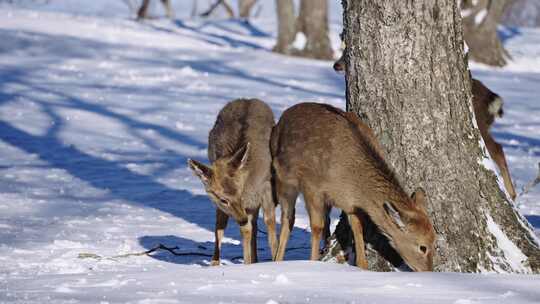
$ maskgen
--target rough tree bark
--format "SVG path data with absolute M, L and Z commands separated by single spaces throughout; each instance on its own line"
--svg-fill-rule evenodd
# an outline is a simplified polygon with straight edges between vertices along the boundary
M 295 17 L 294 6 L 292 0 L 277 0 L 278 30 L 278 36 L 276 45 L 273 50 L 276 52 L 289 55 L 294 55 L 318 59 L 328 60 L 333 58 L 333 53 L 328 34 L 328 0 L 302 0 L 300 4 L 300 12 L 298 18 Z M 298 32 L 304 33 L 306 39 L 306 43 L 303 50 L 298 50 L 294 48 L 293 43 Z
M 344 0 L 344 34 L 346 45 L 345 57 L 346 63 L 347 109 L 355 112 L 372 127 L 387 153 L 387 160 L 396 172 L 406 190 L 410 192 L 418 186 L 425 188 L 429 198 L 428 209 L 438 235 L 436 256 L 434 262 L 436 271 L 482 272 L 486 271 L 527 273 L 540 271 L 540 252 L 538 242 L 526 220 L 521 216 L 500 186 L 497 176 L 483 164 L 491 163 L 485 150 L 481 148 L 481 137 L 474 123 L 471 102 L 471 84 L 463 49 L 462 21 L 457 1 Z M 370 264 L 371 269 L 378 270 L 382 268 Z
M 477 62 L 495 66 L 504 66 L 510 57 L 504 48 L 500 39 L 497 33 L 497 26 L 501 21 L 504 11 L 513 0 L 462 0 L 462 10 L 464 34 L 465 41 L 469 47 L 469 58 Z

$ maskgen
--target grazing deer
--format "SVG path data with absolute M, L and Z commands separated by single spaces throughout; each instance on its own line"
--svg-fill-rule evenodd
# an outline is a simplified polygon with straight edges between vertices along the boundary
M 498 95 L 490 90 L 481 82 L 473 78 L 472 81 L 473 105 L 474 112 L 478 127 L 487 149 L 490 155 L 497 165 L 502 176 L 505 187 L 512 199 L 516 199 L 516 193 L 511 178 L 502 146 L 494 140 L 489 130 L 496 118 L 502 117 L 503 113 L 503 101 Z
M 503 101 L 497 94 L 493 92 L 477 79 L 472 78 L 473 107 L 478 127 L 490 155 L 497 165 L 502 176 L 505 187 L 512 199 L 516 199 L 516 193 L 511 178 L 502 146 L 494 140 L 489 130 L 496 118 L 502 117 L 503 113 Z M 343 55 L 333 64 L 333 69 L 339 73 L 344 73 L 346 65 Z
M 432 271 L 432 259 L 434 247 L 435 232 L 426 211 L 424 190 L 418 189 L 410 198 L 404 191 L 383 159 L 382 151 L 371 129 L 363 123 L 352 113 L 347 113 L 329 105 L 313 103 L 300 103 L 285 111 L 272 132 L 271 145 L 275 175 L 275 191 L 282 209 L 280 237 L 276 260 L 283 260 L 287 243 L 295 218 L 295 201 L 300 191 L 303 195 L 310 220 L 311 232 L 311 260 L 319 259 L 319 244 L 324 225 L 325 212 L 329 206 L 340 208 L 347 214 L 354 236 L 356 253 L 356 265 L 363 268 L 368 268 L 365 256 L 361 214 L 367 214 L 405 261 L 414 271 Z
M 271 131 L 274 125 L 274 119 L 272 111 L 264 102 L 254 99 L 249 100 L 239 99 L 229 103 L 220 111 L 214 126 L 209 134 L 208 157 L 211 163 L 210 167 L 194 160 L 188 160 L 188 165 L 204 184 L 207 193 L 216 206 L 215 248 L 212 260 L 212 265 L 219 265 L 221 243 L 229 217 L 233 218 L 239 224 L 242 237 L 244 263 L 249 264 L 257 261 L 256 243 L 258 214 L 261 206 L 264 212 L 264 220 L 268 230 L 268 239 L 273 257 L 277 248 L 277 240 L 275 228 L 275 205 L 272 192 L 271 181 L 271 156 L 269 146 Z

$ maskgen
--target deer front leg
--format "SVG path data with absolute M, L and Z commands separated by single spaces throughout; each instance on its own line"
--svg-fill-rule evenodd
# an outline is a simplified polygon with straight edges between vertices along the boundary
M 490 134 L 483 135 L 484 141 L 490 155 L 499 168 L 505 187 L 512 199 L 516 199 L 516 194 L 510 175 L 506 161 L 504 152 L 502 146 L 493 140 Z
M 348 214 L 348 217 L 351 229 L 353 233 L 356 253 L 356 266 L 364 269 L 368 269 L 368 266 L 365 254 L 363 234 L 363 229 L 361 220 L 360 215 L 356 213 L 351 213 L 353 214 Z
M 251 246 L 251 251 L 252 263 L 257 263 L 258 261 L 257 248 L 257 243 L 258 223 L 259 208 L 257 208 L 252 214 L 251 223 L 252 221 L 252 225 Z
M 501 145 L 497 143 L 495 143 L 495 151 L 496 151 L 494 156 L 492 155 L 493 158 L 499 167 L 505 186 L 508 192 L 513 200 L 516 198 L 516 194 L 511 178 L 508 167 L 506 162 L 505 155 L 503 149 Z
M 240 226 L 240 231 L 242 236 L 243 256 L 244 260 L 244 264 L 251 264 L 252 262 L 252 239 L 253 233 L 252 228 L 253 230 L 252 223 L 252 215 L 248 215 L 248 219 L 246 223 Z
M 222 211 L 218 207 L 216 210 L 216 214 L 215 237 L 215 242 L 214 253 L 212 258 L 211 265 L 214 266 L 220 265 L 220 259 L 221 243 L 224 235 L 224 231 L 227 225 L 228 221 L 228 215 Z

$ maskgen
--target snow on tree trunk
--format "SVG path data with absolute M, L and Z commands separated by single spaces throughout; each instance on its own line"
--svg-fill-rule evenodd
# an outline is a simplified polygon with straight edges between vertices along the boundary
M 402 184 L 409 193 L 419 185 L 425 189 L 429 198 L 428 208 L 438 236 L 434 263 L 436 271 L 482 272 L 486 271 L 527 273 L 540 271 L 540 252 L 538 242 L 526 220 L 519 214 L 501 186 L 502 182 L 493 170 L 494 166 L 485 149 L 474 119 L 471 102 L 471 83 L 463 51 L 463 38 L 459 4 L 455 1 L 344 0 L 345 58 L 347 65 L 346 77 L 348 110 L 355 112 L 373 128 L 386 151 L 389 164 L 395 169 Z
M 509 58 L 509 54 L 505 50 L 497 33 L 497 27 L 501 20 L 505 9 L 511 1 L 505 0 L 462 0 L 462 10 L 461 14 L 463 18 L 464 38 L 469 48 L 469 58 L 477 62 L 495 66 L 504 66 Z

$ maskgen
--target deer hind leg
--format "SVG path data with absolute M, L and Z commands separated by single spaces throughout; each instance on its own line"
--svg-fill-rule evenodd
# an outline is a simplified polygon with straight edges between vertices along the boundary
M 215 237 L 215 242 L 214 253 L 212 258 L 211 265 L 214 266 L 220 265 L 220 259 L 221 243 L 224 235 L 224 231 L 227 225 L 229 216 L 218 208 L 216 210 L 216 214 Z
M 366 269 L 368 268 L 365 252 L 364 246 L 363 231 L 361 215 L 355 212 L 355 213 L 348 214 L 348 217 L 352 232 L 353 232 L 355 246 L 356 256 L 356 266 Z
M 320 243 L 322 234 L 325 227 L 325 220 L 326 212 L 323 200 L 318 194 L 311 191 L 304 191 L 304 197 L 309 217 L 310 222 L 311 234 L 311 251 L 310 260 L 320 260 Z
M 276 192 L 277 198 L 281 206 L 281 227 L 278 247 L 275 259 L 275 261 L 282 261 L 284 258 L 286 248 L 289 237 L 294 225 L 295 217 L 295 207 L 296 199 L 298 195 L 298 191 L 296 187 L 285 184 L 276 177 Z
M 276 205 L 273 197 L 271 185 L 269 181 L 264 187 L 262 198 L 263 199 L 262 204 L 264 221 L 267 228 L 268 241 L 271 252 L 272 259 L 276 258 L 277 247 L 278 249 L 278 244 L 276 232 L 275 207 Z
M 254 263 L 258 262 L 257 249 L 257 234 L 258 226 L 257 221 L 258 223 L 259 208 L 257 208 L 251 215 L 251 226 L 252 230 L 251 231 L 250 250 L 251 254 L 251 262 Z
M 487 148 L 492 158 L 495 162 L 499 168 L 502 177 L 504 182 L 505 187 L 508 192 L 513 200 L 516 198 L 516 194 L 511 178 L 507 164 L 504 152 L 502 146 L 496 142 L 491 138 L 487 139 L 489 140 L 485 140 Z

